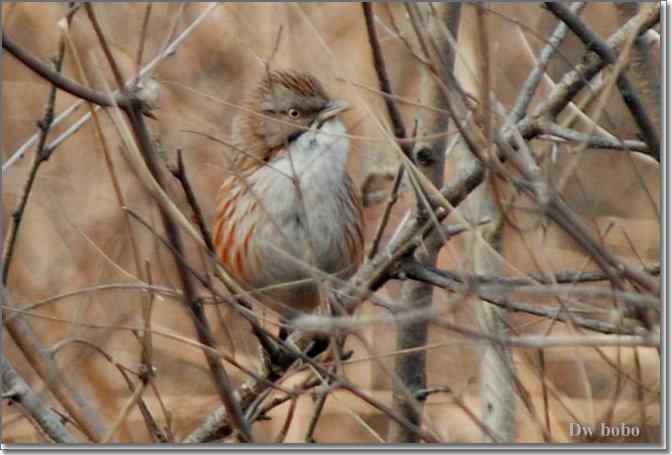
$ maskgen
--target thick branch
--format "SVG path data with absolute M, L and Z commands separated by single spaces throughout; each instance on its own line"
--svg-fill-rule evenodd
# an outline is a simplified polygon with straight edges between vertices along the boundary
M 0 360 L 2 383 L 2 398 L 11 400 L 21 405 L 44 432 L 56 443 L 75 444 L 80 443 L 64 426 L 60 417 L 44 404 L 44 399 L 35 393 L 25 381 L 19 375 L 6 358 L 2 357 Z
M 401 351 L 409 350 L 413 352 L 395 357 L 395 372 L 404 384 L 406 393 L 393 392 L 393 407 L 416 425 L 422 425 L 424 399 L 418 399 L 418 392 L 427 388 L 426 370 L 427 366 L 426 352 L 419 348 L 427 344 L 428 328 L 428 321 L 411 321 L 397 324 L 396 350 Z M 418 141 L 413 152 L 417 169 L 437 188 L 443 187 L 446 143 L 445 137 L 426 144 L 422 138 L 424 134 L 445 130 L 448 125 L 448 113 L 437 114 L 423 111 L 417 115 Z M 449 31 L 453 36 L 457 36 L 460 22 L 461 5 L 456 3 L 445 6 L 444 18 L 435 18 L 426 4 L 423 12 L 417 4 L 409 6 L 415 28 L 426 24 L 437 41 L 440 35 L 438 28 L 445 25 L 438 20 L 445 21 Z M 426 308 L 432 305 L 433 295 L 433 286 L 420 282 L 404 283 L 401 294 L 402 305 L 406 310 Z M 442 230 L 434 229 L 430 234 L 424 248 L 416 251 L 415 256 L 418 260 L 429 266 L 434 266 L 444 238 Z M 426 104 L 438 100 L 441 108 L 445 107 L 445 100 L 433 81 L 429 76 L 427 68 L 423 68 L 421 103 Z M 388 432 L 388 442 L 417 442 L 419 438 L 404 426 L 392 423 Z M 416 221 L 421 224 L 430 220 L 432 210 L 422 199 L 422 193 L 416 192 Z M 446 71 L 453 71 L 454 55 L 447 44 L 443 43 L 438 50 L 447 56 Z
M 544 102 L 537 107 L 532 114 L 524 118 L 518 125 L 522 135 L 526 139 L 530 139 L 536 135 L 534 122 L 538 119 L 547 116 L 553 118 L 559 114 L 576 95 L 579 91 L 589 83 L 606 65 L 605 61 L 590 52 L 585 56 L 577 67 L 565 75 L 552 91 Z M 609 37 L 606 42 L 613 50 L 621 47 L 631 33 L 642 34 L 660 22 L 660 4 L 651 8 L 645 13 L 635 16 Z
M 588 48 L 596 53 L 606 64 L 612 65 L 616 62 L 617 56 L 613 48 L 582 22 L 582 20 L 569 10 L 566 6 L 559 2 L 547 2 L 546 6 L 556 17 L 567 25 L 584 43 Z M 617 85 L 622 95 L 624 101 L 630 111 L 654 157 L 660 161 L 660 138 L 640 98 L 636 89 L 626 75 L 622 74 L 617 77 Z
M 116 104 L 122 107 L 128 107 L 130 103 L 128 99 L 122 95 L 118 95 L 113 99 L 107 95 L 90 89 L 77 83 L 55 71 L 9 39 L 3 31 L 2 34 L 2 44 L 4 49 L 34 72 L 60 89 L 74 96 L 85 100 L 97 105 L 105 107 L 109 107 Z

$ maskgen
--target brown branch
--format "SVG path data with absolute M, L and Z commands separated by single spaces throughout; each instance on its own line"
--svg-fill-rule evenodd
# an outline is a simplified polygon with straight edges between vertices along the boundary
M 629 79 L 625 74 L 620 74 L 616 82 L 625 103 L 630 111 L 642 134 L 644 140 L 649 147 L 653 157 L 660 161 L 660 138 L 639 96 L 638 92 Z M 616 52 L 598 35 L 585 25 L 582 20 L 569 10 L 566 6 L 559 2 L 546 2 L 545 7 L 563 22 L 582 40 L 589 50 L 594 51 L 606 64 L 611 65 L 615 64 L 617 59 Z
M 193 211 L 195 220 L 205 243 L 209 251 L 214 253 L 215 249 L 212 241 L 212 237 L 207 226 L 202 210 L 196 199 L 195 194 L 187 176 L 186 171 L 184 166 L 182 150 L 178 148 L 177 153 L 177 166 L 175 169 L 171 169 L 171 173 L 176 177 L 181 184 L 188 202 Z
M 123 107 L 127 107 L 131 104 L 129 99 L 121 94 L 112 98 L 105 94 L 92 90 L 77 83 L 53 70 L 47 65 L 30 54 L 7 37 L 4 31 L 2 31 L 2 46 L 6 50 L 14 57 L 34 72 L 60 89 L 74 96 L 85 100 L 97 105 L 105 107 L 110 107 L 116 105 Z
M 226 371 L 216 356 L 208 350 L 204 350 L 204 354 L 212 372 L 214 381 L 221 399 L 226 407 L 233 422 L 240 434 L 241 439 L 246 442 L 254 442 L 248 424 L 243 417 L 239 402 L 235 396 L 231 382 Z M 194 323 L 200 343 L 214 348 L 216 344 L 210 325 L 205 313 L 202 303 L 198 301 L 189 273 L 176 255 L 175 259 L 182 284 L 185 304 L 194 317 Z M 155 178 L 159 176 L 157 170 L 151 168 L 157 166 L 154 153 L 140 110 L 136 110 L 133 115 L 135 123 L 134 127 L 141 138 L 141 149 L 146 160 L 151 164 L 150 169 Z M 181 237 L 177 227 L 170 216 L 166 211 L 161 210 L 162 218 L 170 244 L 174 246 L 177 251 L 182 257 L 184 249 Z
M 659 136 L 661 135 L 662 122 L 661 119 L 662 98 L 661 93 L 661 73 L 654 60 L 653 50 L 656 46 L 653 41 L 647 35 L 641 35 L 636 38 L 631 53 L 632 56 L 629 69 L 633 82 L 638 89 L 645 104 L 648 108 L 654 125 Z M 637 2 L 625 2 L 616 4 L 622 22 L 625 22 L 640 12 L 642 6 Z
M 325 391 L 326 392 L 320 392 L 315 404 L 315 408 L 313 412 L 309 421 L 309 425 L 304 438 L 304 443 L 316 443 L 314 435 L 318 422 L 323 410 L 329 395 L 329 393 Z
M 287 435 L 290 426 L 294 418 L 296 407 L 298 401 L 298 397 L 294 397 L 290 403 L 290 407 L 286 415 L 284 424 L 279 433 L 276 437 L 274 441 L 275 444 L 279 444 L 283 443 Z
M 425 430 L 417 426 L 406 418 L 406 416 L 398 414 L 392 409 L 384 404 L 362 392 L 360 388 L 346 382 L 337 382 L 337 387 L 347 390 L 355 396 L 375 408 L 379 410 L 394 422 L 416 433 L 419 438 L 429 443 L 435 443 L 439 442 Z
M 145 65 L 140 72 L 140 76 L 146 75 L 165 59 L 174 54 L 177 48 L 218 5 L 212 4 L 200 14 L 171 42 L 166 41 L 158 55 Z M 77 120 L 53 141 L 47 146 L 52 151 L 57 148 L 78 131 L 91 117 L 91 113 L 86 113 Z M 32 145 L 36 143 L 38 138 L 37 133 L 28 139 L 24 144 L 20 146 L 2 166 L 2 172 L 5 173 L 18 159 L 22 158 Z M 54 126 L 68 118 L 71 114 L 75 112 L 81 107 L 83 100 L 80 99 L 62 112 L 54 119 Z M 177 27 L 177 20 L 174 20 L 173 28 Z M 168 38 L 172 37 L 175 34 L 171 32 Z M 77 10 L 73 6 L 73 13 Z
M 184 249 L 181 236 L 177 226 L 170 213 L 163 205 L 159 204 L 161 218 L 167 233 L 168 240 L 177 253 L 174 257 L 182 286 L 185 306 L 190 310 L 194 318 L 194 324 L 200 343 L 214 350 L 216 345 L 213 335 L 202 304 L 198 299 L 189 272 L 179 257 L 184 257 Z M 231 382 L 217 355 L 211 349 L 203 349 L 203 353 L 210 368 L 214 384 L 242 440 L 252 442 L 252 436 L 248 424 L 243 417 L 239 402 L 235 396 Z M 138 102 L 132 102 L 122 106 L 131 126 L 137 146 L 150 173 L 162 190 L 165 188 L 165 171 L 161 168 L 143 116 L 144 107 Z M 93 9 L 87 4 L 87 10 L 95 31 L 118 83 L 120 90 L 123 90 L 123 80 L 95 16 Z
M 378 79 L 381 91 L 386 94 L 391 95 L 392 93 L 388 75 L 378 36 L 376 31 L 372 9 L 372 4 L 368 2 L 361 3 L 366 25 L 369 42 L 373 57 L 374 65 Z M 406 130 L 400 113 L 393 98 L 388 97 L 384 97 L 387 109 L 393 128 L 394 136 L 398 139 L 406 139 Z M 401 143 L 402 151 L 411 159 L 411 148 L 406 142 Z
M 302 330 L 315 334 L 329 335 L 342 334 L 354 334 L 373 323 L 394 323 L 401 318 L 411 320 L 426 320 L 440 328 L 460 335 L 471 340 L 503 346 L 534 348 L 564 347 L 579 346 L 593 347 L 598 346 L 633 346 L 660 347 L 660 333 L 644 330 L 638 330 L 633 333 L 613 333 L 593 335 L 587 335 L 577 338 L 564 335 L 555 336 L 537 335 L 500 337 L 451 322 L 441 317 L 440 308 L 433 308 L 428 310 L 412 312 L 412 314 L 399 313 L 393 316 L 385 317 L 379 320 L 361 321 L 354 320 L 351 316 L 319 316 L 301 317 L 293 324 Z M 505 307 L 508 303 L 483 298 L 486 302 Z
M 121 74 L 121 72 L 113 56 L 110 48 L 100 26 L 91 2 L 86 2 L 84 5 L 88 17 L 93 27 L 95 33 L 99 41 L 104 54 L 111 69 L 119 90 L 123 94 L 125 90 L 124 80 Z
M 428 442 L 436 442 L 436 438 L 423 429 L 416 426 L 379 401 L 363 393 L 354 385 L 349 382 L 345 377 L 341 377 L 324 366 L 316 362 L 304 353 L 311 347 L 306 343 L 312 342 L 312 336 L 295 332 L 290 337 L 290 342 L 286 347 L 296 359 L 308 364 L 322 376 L 333 382 L 337 387 L 347 389 L 400 424 L 408 427 L 410 431 L 417 432 L 420 438 Z M 207 442 L 223 438 L 230 434 L 232 429 L 228 421 L 226 411 L 223 407 L 219 407 L 195 430 L 182 442 L 189 444 Z M 241 386 L 239 390 L 242 408 L 246 410 L 245 414 L 250 416 L 250 409 L 254 409 L 255 403 L 264 396 L 267 386 L 258 380 L 253 383 L 248 383 Z M 296 363 L 286 366 L 277 371 L 270 372 L 269 375 L 280 381 Z M 307 346 L 303 353 L 292 346 L 302 347 Z
M 404 173 L 404 165 L 400 165 L 398 170 L 384 210 L 383 216 L 382 216 L 367 256 L 368 259 L 372 259 L 376 255 L 386 227 L 389 221 L 392 209 L 397 202 L 400 188 Z
M 137 406 L 140 411 L 148 431 L 154 442 L 164 443 L 168 442 L 168 438 L 159 427 L 153 415 L 152 415 L 143 398 L 140 396 L 137 401 Z M 134 393 L 134 385 L 125 370 L 119 367 L 119 370 L 123 377 L 131 393 Z M 143 374 L 141 378 L 143 388 L 147 386 L 148 382 Z
M 507 129 L 506 134 L 500 130 L 494 139 L 501 154 L 513 164 L 525 179 L 515 181 L 516 186 L 537 202 L 544 213 L 575 240 L 595 261 L 600 268 L 610 277 L 610 281 L 618 288 L 623 288 L 622 280 L 618 277 L 619 271 L 627 279 L 657 295 L 660 295 L 660 285 L 651 275 L 641 271 L 622 261 L 606 248 L 599 240 L 595 238 L 591 230 L 562 199 L 558 194 L 550 190 L 535 159 L 531 156 L 518 125 Z
M 615 277 L 617 273 L 621 273 L 624 277 L 656 295 L 660 295 L 660 283 L 648 273 L 640 270 L 622 261 L 593 237 L 589 227 L 584 224 L 570 207 L 556 195 L 545 205 L 545 210 L 548 216 L 560 226 L 590 254 L 607 274 Z

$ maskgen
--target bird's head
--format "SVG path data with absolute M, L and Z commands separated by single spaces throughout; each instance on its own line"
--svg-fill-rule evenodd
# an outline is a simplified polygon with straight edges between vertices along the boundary
M 338 100 L 332 100 L 325 91 L 322 84 L 310 74 L 281 71 L 273 71 L 267 73 L 253 92 L 248 105 L 257 115 L 250 112 L 245 114 L 247 118 L 243 125 L 246 140 L 259 142 L 269 154 L 260 158 L 268 160 L 272 152 L 289 144 L 310 128 L 315 127 L 319 128 L 324 122 L 336 117 L 350 107 L 348 103 Z

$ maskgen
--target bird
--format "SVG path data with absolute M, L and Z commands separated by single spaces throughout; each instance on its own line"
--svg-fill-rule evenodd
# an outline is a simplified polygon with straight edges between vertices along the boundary
M 275 311 L 283 320 L 291 320 L 299 315 L 312 312 L 321 304 L 319 283 L 327 276 L 349 279 L 364 259 L 364 227 L 362 203 L 346 167 L 352 144 L 340 114 L 351 108 L 346 101 L 331 98 L 317 78 L 307 73 L 283 70 L 265 71 L 256 86 L 248 95 L 233 123 L 234 151 L 230 171 L 218 191 L 212 237 L 217 256 L 229 274 L 246 290 L 253 291 L 263 305 Z

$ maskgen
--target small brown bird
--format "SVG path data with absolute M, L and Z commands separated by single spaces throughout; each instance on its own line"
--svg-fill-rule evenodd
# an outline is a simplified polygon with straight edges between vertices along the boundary
M 218 256 L 228 271 L 247 290 L 260 290 L 259 299 L 288 320 L 301 312 L 311 312 L 320 302 L 318 283 L 326 272 L 345 280 L 352 275 L 363 258 L 363 219 L 361 205 L 346 169 L 350 145 L 346 129 L 338 115 L 350 107 L 343 101 L 331 100 L 317 79 L 308 74 L 280 71 L 274 71 L 265 75 L 254 91 L 233 126 L 238 149 L 232 173 L 219 189 L 213 238 Z

